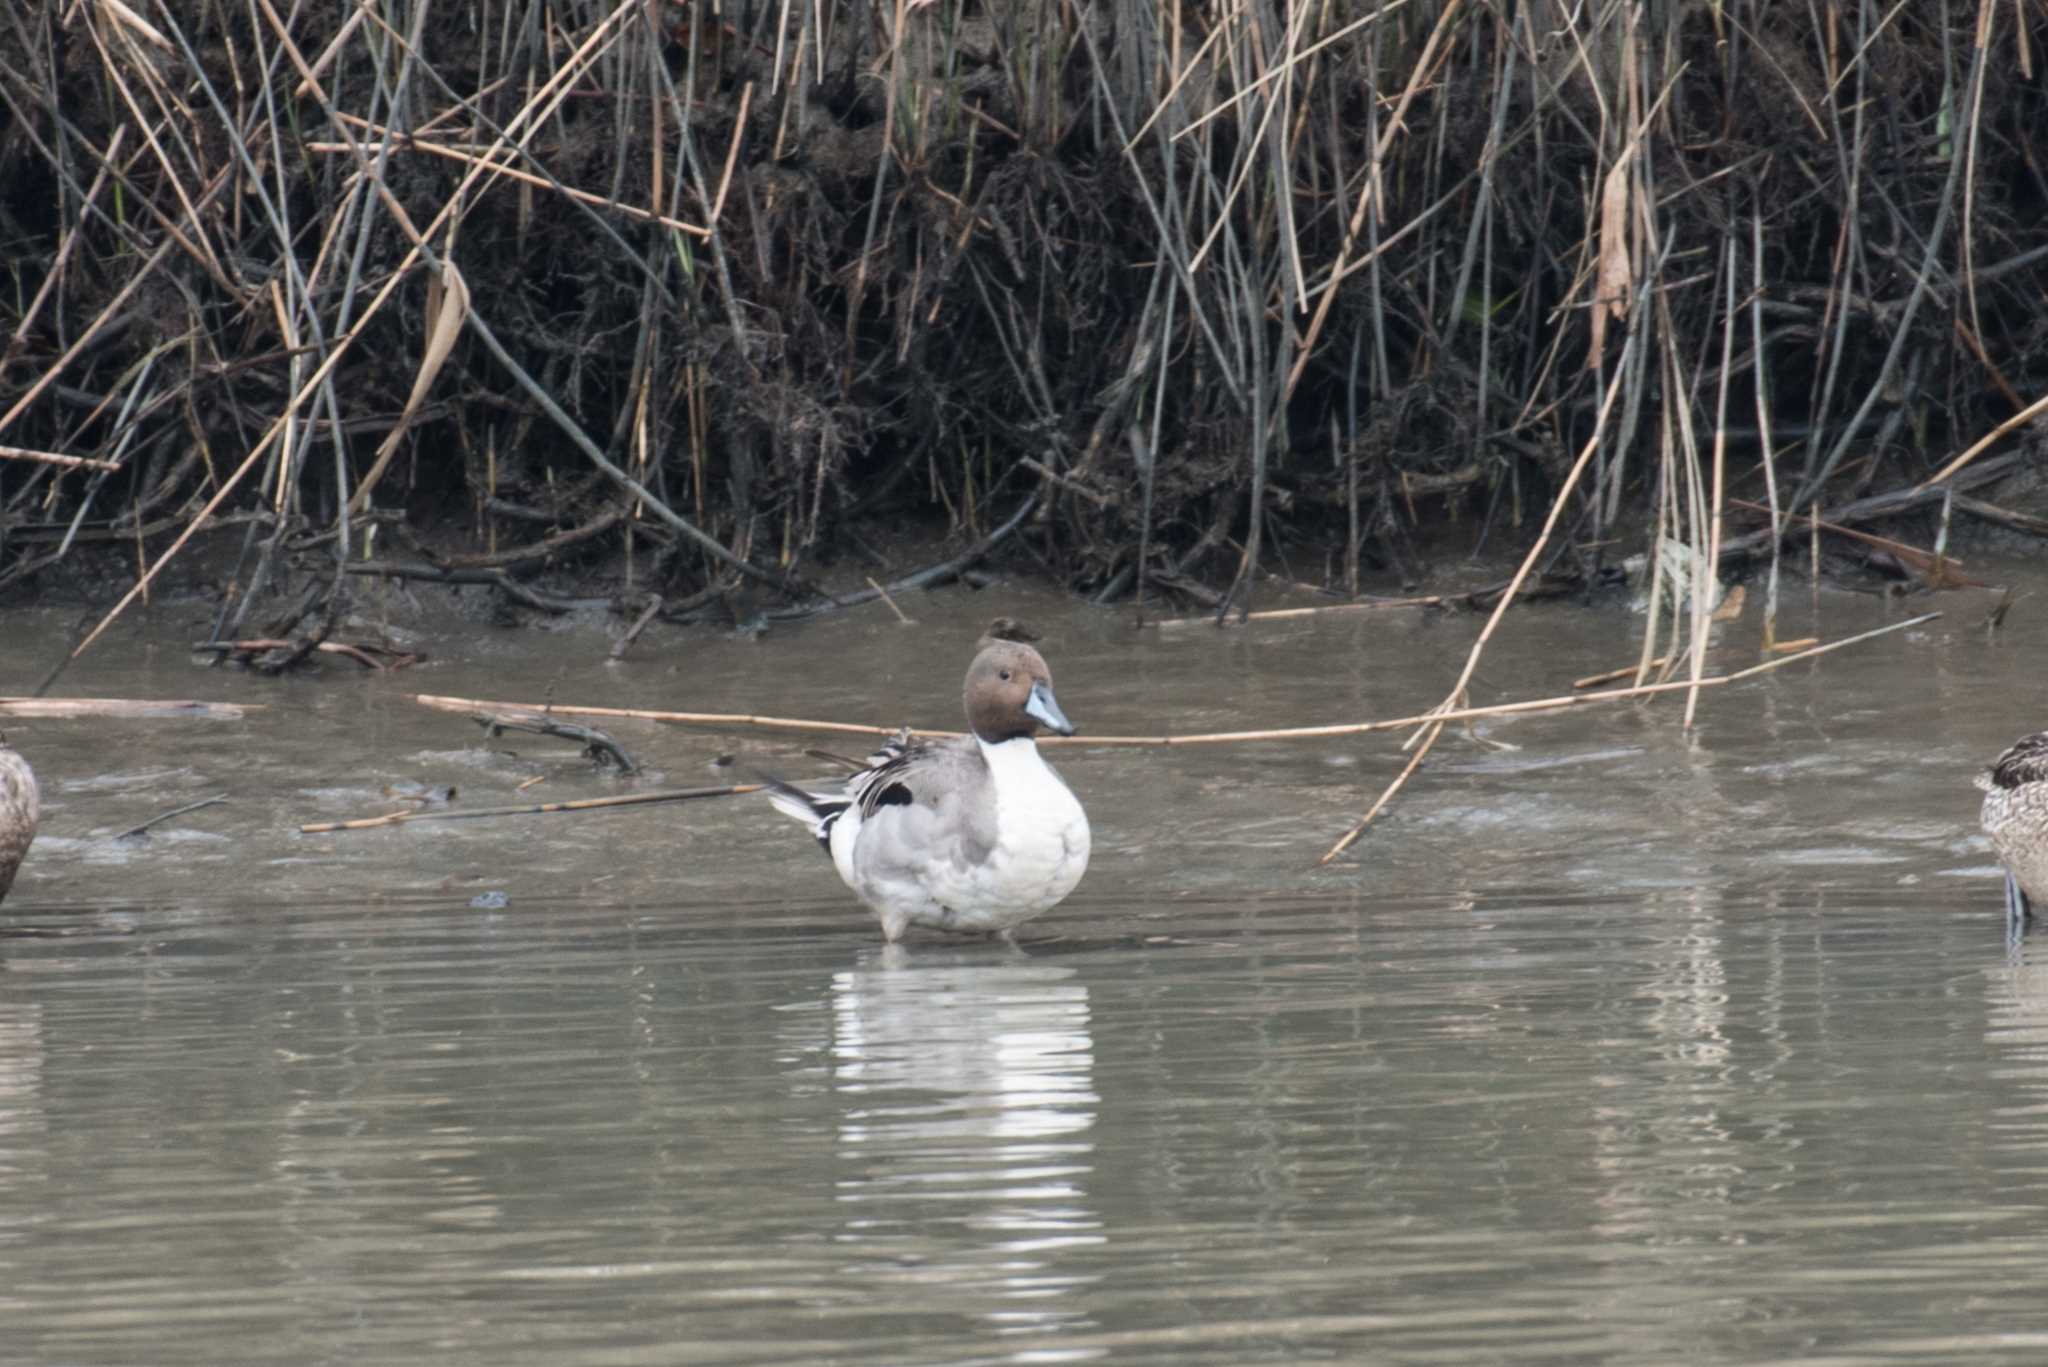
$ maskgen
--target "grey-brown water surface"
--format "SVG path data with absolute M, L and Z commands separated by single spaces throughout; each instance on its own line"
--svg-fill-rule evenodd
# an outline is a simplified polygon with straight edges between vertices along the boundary
M 1970 775 L 2018 733 L 2042 725 L 2048 619 L 2022 608 L 1997 640 L 1975 628 L 1983 602 L 1950 594 L 1943 620 L 1706 697 L 1690 738 L 1673 702 L 1500 721 L 1442 741 L 1430 764 L 1349 858 L 1313 863 L 1401 764 L 1390 737 L 1161 752 L 1069 747 L 1055 756 L 1094 819 L 1095 859 L 1079 893 L 1008 947 L 932 937 L 888 950 L 801 830 L 748 799 L 302 837 L 299 822 L 382 811 L 386 783 L 456 783 L 462 805 L 575 797 L 702 782 L 721 750 L 802 775 L 804 741 L 620 724 L 614 732 L 658 767 L 645 781 L 595 777 L 559 742 L 501 738 L 409 701 L 413 692 L 948 724 L 977 627 L 999 610 L 1039 625 L 1066 710 L 1087 732 L 1189 731 L 1403 715 L 1439 699 L 1479 623 L 1406 614 L 1133 636 L 1124 618 L 1017 591 L 914 600 L 914 628 L 869 611 L 760 638 L 658 635 L 617 666 L 592 631 L 460 635 L 406 674 L 269 681 L 195 668 L 176 643 L 200 634 L 173 614 L 94 650 L 59 691 L 268 702 L 244 722 L 14 722 L 7 731 L 43 774 L 46 829 L 0 919 L 0 1362 L 669 1363 L 2042 1361 L 2048 1349 L 2048 936 L 2007 945 Z M 1556 693 L 1576 674 L 1633 659 L 1640 621 L 1617 610 L 1519 609 L 1485 659 L 1478 701 Z M 57 620 L 11 619 L 0 692 L 25 688 L 60 646 Z M 1842 636 L 1902 610 L 1830 593 L 1780 628 Z M 214 791 L 232 796 L 133 847 L 106 836 Z M 1716 663 L 1755 659 L 1755 622 L 1728 627 Z

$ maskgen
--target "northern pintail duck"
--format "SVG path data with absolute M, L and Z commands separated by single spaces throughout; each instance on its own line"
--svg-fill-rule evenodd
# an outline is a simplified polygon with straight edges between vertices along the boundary
M 1986 792 L 1980 819 L 2006 869 L 2007 913 L 2017 920 L 2031 915 L 2031 903 L 2048 897 L 2048 731 L 2022 737 L 1996 759 L 1989 770 L 1977 777 L 1975 784 Z
M 22 860 L 37 831 L 39 819 L 39 790 L 33 771 L 25 758 L 0 739 L 0 900 L 4 900 Z
M 1068 895 L 1084 875 L 1090 852 L 1090 827 L 1079 801 L 1040 754 L 1034 736 L 1041 726 L 1064 735 L 1074 731 L 1055 698 L 1050 670 L 1037 650 L 1020 640 L 984 637 L 964 680 L 964 709 L 972 734 L 935 742 L 891 742 L 846 780 L 842 794 L 823 795 L 770 781 L 770 798 L 779 811 L 808 824 L 849 888 L 878 916 L 886 940 L 894 942 L 912 925 L 951 931 L 1004 933 L 1048 910 Z

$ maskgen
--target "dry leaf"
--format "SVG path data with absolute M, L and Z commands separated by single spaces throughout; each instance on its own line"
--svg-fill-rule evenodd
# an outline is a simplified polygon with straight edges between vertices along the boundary
M 1591 369 L 1602 355 L 1608 317 L 1625 318 L 1632 287 L 1632 272 L 1628 243 L 1627 220 L 1628 195 L 1627 160 L 1626 156 L 1610 169 L 1603 184 L 1598 268 L 1596 273 L 1591 341 L 1586 364 Z
M 465 324 L 470 308 L 470 294 L 464 278 L 452 259 L 443 258 L 439 279 L 429 289 L 428 306 L 433 315 L 432 326 L 414 385 L 400 417 L 378 449 L 372 467 L 362 480 L 350 502 L 351 511 L 361 512 L 375 486 L 382 477 Z

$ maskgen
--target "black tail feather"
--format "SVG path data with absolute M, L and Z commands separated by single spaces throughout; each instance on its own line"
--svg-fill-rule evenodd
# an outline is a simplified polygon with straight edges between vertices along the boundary
M 808 825 L 821 846 L 829 855 L 832 824 L 849 805 L 848 799 L 841 797 L 826 797 L 806 791 L 773 776 L 756 770 L 752 776 L 767 790 L 770 802 L 783 814 Z

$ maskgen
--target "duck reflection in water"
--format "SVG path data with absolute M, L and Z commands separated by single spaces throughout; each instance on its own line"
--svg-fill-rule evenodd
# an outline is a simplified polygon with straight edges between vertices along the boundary
M 1103 1226 L 1088 1197 L 1097 1107 L 1088 989 L 1069 967 L 1004 958 L 989 960 L 963 949 L 957 957 L 889 945 L 867 954 L 859 965 L 835 974 L 832 992 L 832 1086 L 839 1103 L 839 1146 L 843 1167 L 837 1199 L 848 1207 L 841 1238 L 865 1248 L 881 1276 L 909 1276 L 927 1296 L 950 1284 L 963 1296 L 996 1298 L 967 1308 L 996 1320 L 1008 1331 L 1042 1331 L 1074 1324 L 1075 1315 L 1059 1298 L 1094 1275 L 1060 1267 L 1061 1254 L 1104 1244 Z

